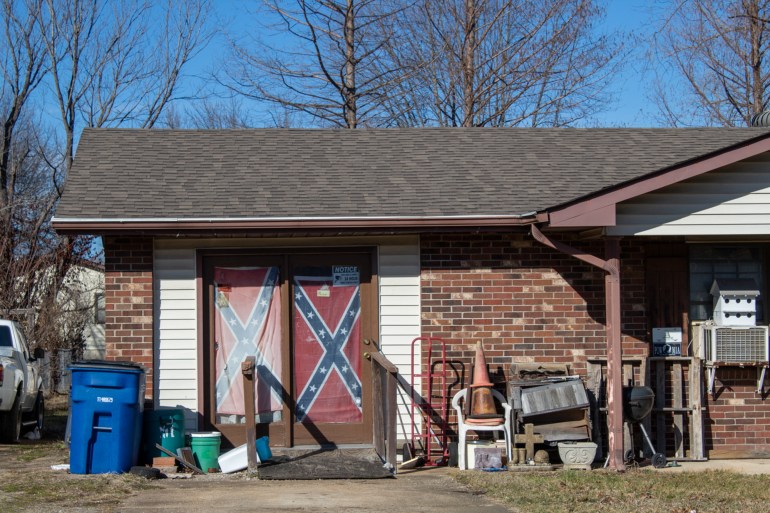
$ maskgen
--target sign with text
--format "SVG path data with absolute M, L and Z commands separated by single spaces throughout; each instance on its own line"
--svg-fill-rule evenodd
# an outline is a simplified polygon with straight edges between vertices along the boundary
M 667 327 L 663 328 L 653 328 L 653 356 L 681 356 L 682 332 L 682 328 Z

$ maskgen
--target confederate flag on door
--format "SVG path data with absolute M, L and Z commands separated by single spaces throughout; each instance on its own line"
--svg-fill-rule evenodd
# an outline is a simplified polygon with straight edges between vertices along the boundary
M 245 357 L 252 355 L 256 357 L 256 413 L 278 412 L 282 409 L 281 389 L 281 299 L 278 267 L 214 267 L 215 309 L 216 414 L 220 417 L 228 415 L 244 416 L 243 382 L 241 364 Z
M 361 299 L 359 269 L 354 266 L 325 266 L 298 269 L 294 279 L 294 368 L 297 403 L 295 413 L 297 422 L 330 423 L 353 423 L 362 421 L 361 360 L 360 332 Z

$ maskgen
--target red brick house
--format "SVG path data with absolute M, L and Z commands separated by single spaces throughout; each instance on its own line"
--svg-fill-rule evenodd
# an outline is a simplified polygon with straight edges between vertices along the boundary
M 565 363 L 586 379 L 591 366 L 607 357 L 611 465 L 622 467 L 622 426 L 618 403 L 624 368 L 650 356 L 653 327 L 681 327 L 683 355 L 692 354 L 693 323 L 712 317 L 709 288 L 714 278 L 752 278 L 761 291 L 757 323 L 770 324 L 767 300 L 770 229 L 770 131 L 763 129 L 495 129 L 251 130 L 207 131 L 94 129 L 83 132 L 74 167 L 53 222 L 59 232 L 100 234 L 104 239 L 106 276 L 106 339 L 108 358 L 139 361 L 149 369 L 147 391 L 156 405 L 183 406 L 189 411 L 188 426 L 219 429 L 234 442 L 244 436 L 235 365 L 244 354 L 240 339 L 256 343 L 262 382 L 260 425 L 275 445 L 373 442 L 371 367 L 362 357 L 374 341 L 408 379 L 412 340 L 422 334 L 443 337 L 450 345 L 450 359 L 468 365 L 477 340 L 484 343 L 492 376 L 503 381 L 511 362 Z M 701 413 L 707 457 L 768 457 L 770 453 L 770 403 L 755 366 L 718 368 L 712 394 L 704 393 Z

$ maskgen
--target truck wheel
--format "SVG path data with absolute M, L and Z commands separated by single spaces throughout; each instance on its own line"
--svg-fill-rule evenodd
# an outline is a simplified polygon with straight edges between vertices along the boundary
M 21 395 L 21 389 L 16 393 L 16 398 L 10 411 L 5 413 L 0 420 L 0 441 L 4 443 L 17 443 L 21 432 L 22 420 L 21 403 L 20 399 Z
M 24 416 L 22 424 L 22 433 L 33 432 L 36 428 L 41 435 L 44 427 L 44 396 L 41 389 L 37 394 L 33 410 L 29 412 Z
M 33 417 L 36 422 L 34 427 L 38 429 L 41 435 L 43 431 L 44 427 L 45 413 L 45 407 L 44 396 L 42 390 L 38 392 L 33 413 Z

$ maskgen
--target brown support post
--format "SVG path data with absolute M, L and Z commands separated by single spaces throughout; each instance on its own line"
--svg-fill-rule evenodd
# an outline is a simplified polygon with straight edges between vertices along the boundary
M 621 311 L 620 278 L 620 238 L 607 238 L 605 248 L 606 260 L 597 257 L 550 238 L 542 233 L 535 225 L 531 225 L 531 234 L 540 243 L 606 271 L 605 282 L 606 332 L 607 342 L 607 396 L 609 436 L 608 442 L 609 468 L 624 472 L 623 447 L 622 377 Z
M 242 367 L 244 394 L 246 425 L 247 445 L 248 469 L 252 471 L 256 470 L 258 465 L 256 447 L 255 393 L 255 387 L 254 376 L 256 368 L 256 359 L 254 355 L 246 357 L 242 363 Z
M 608 238 L 605 246 L 607 267 L 610 268 L 605 276 L 606 328 L 608 360 L 607 371 L 607 397 L 609 432 L 609 467 L 618 470 L 625 470 L 623 455 L 622 364 L 620 289 L 620 244 L 618 238 Z
M 386 429 L 387 445 L 387 462 L 396 462 L 397 444 L 397 420 L 398 416 L 397 395 L 397 389 L 396 374 L 389 372 L 386 375 L 386 410 L 388 418 Z

